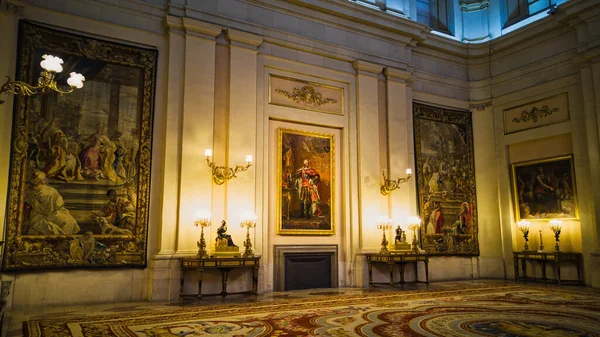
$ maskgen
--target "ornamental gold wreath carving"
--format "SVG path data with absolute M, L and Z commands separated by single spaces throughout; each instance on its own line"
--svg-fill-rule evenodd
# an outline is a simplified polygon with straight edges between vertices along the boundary
M 303 103 L 317 107 L 327 104 L 331 103 L 332 104 L 337 103 L 337 100 L 332 98 L 323 98 L 323 95 L 310 86 L 304 86 L 300 89 L 294 88 L 292 93 L 284 90 L 279 89 L 275 89 L 275 92 L 284 96 L 298 103 Z
M 555 112 L 557 112 L 560 110 L 557 108 L 553 108 L 551 109 L 547 106 L 543 106 L 539 110 L 537 107 L 533 107 L 531 111 L 526 110 L 521 112 L 521 116 L 518 118 L 513 118 L 512 122 L 518 123 L 523 122 L 527 122 L 532 121 L 530 122 L 536 123 L 540 119 L 546 118 L 547 116 L 551 115 Z

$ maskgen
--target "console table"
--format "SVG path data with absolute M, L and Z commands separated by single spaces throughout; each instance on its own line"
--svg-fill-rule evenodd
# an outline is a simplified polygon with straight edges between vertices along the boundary
M 585 285 L 581 277 L 582 259 L 582 254 L 574 252 L 547 252 L 525 251 L 521 251 L 519 252 L 513 252 L 514 262 L 515 280 L 527 280 L 547 282 L 549 281 L 556 282 L 560 285 L 564 283 L 573 283 L 581 285 Z M 577 280 L 561 280 L 561 264 L 570 263 L 575 264 L 577 271 Z M 542 277 L 538 279 L 539 278 L 527 277 L 526 261 L 536 261 L 540 264 Z M 557 279 L 548 279 L 546 276 L 546 266 L 548 262 L 553 263 L 554 270 L 557 277 Z M 522 276 L 519 272 L 519 261 L 521 261 Z
M 185 297 L 193 297 L 199 300 L 204 296 L 216 296 L 220 295 L 224 298 L 229 294 L 253 294 L 257 297 L 258 280 L 258 276 L 260 261 L 260 257 L 210 257 L 208 258 L 183 258 L 181 262 L 181 279 L 180 302 Z M 229 293 L 227 291 L 227 280 L 230 270 L 244 268 L 252 271 L 252 289 L 248 291 Z M 203 272 L 207 269 L 214 269 L 220 271 L 222 276 L 222 287 L 220 293 L 208 294 L 202 294 Z M 199 271 L 198 290 L 198 294 L 184 294 L 184 278 L 185 272 L 192 270 Z
M 415 279 L 414 283 L 424 283 L 428 284 L 428 265 L 429 259 L 427 254 L 416 254 L 412 253 L 400 254 L 395 254 L 366 254 L 368 266 L 369 280 L 369 287 L 372 287 L 377 284 L 389 284 L 392 288 L 396 284 L 402 285 L 409 282 L 404 281 L 404 273 L 406 264 L 413 264 L 415 272 Z M 385 264 L 389 265 L 390 281 L 389 283 L 380 282 L 378 283 L 372 281 L 372 268 L 373 264 Z M 425 267 L 425 281 L 418 281 L 418 262 L 423 262 Z M 394 282 L 394 277 L 393 268 L 395 264 L 399 265 L 400 273 L 400 282 Z

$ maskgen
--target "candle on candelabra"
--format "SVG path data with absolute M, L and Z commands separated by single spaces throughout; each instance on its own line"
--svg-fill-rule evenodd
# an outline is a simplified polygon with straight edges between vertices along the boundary
M 195 217 L 194 226 L 201 227 L 201 232 L 200 239 L 197 243 L 198 249 L 199 247 L 198 256 L 199 258 L 203 258 L 208 257 L 208 253 L 206 249 L 206 241 L 205 241 L 203 229 L 211 225 L 211 213 L 205 210 L 196 212 Z
M 419 217 L 413 216 L 408 219 L 409 227 L 413 232 L 412 249 L 412 253 L 417 254 L 420 252 L 419 247 L 419 241 L 417 237 L 417 232 L 420 228 L 421 220 Z
M 530 228 L 529 227 L 529 222 L 525 220 L 522 220 L 518 222 L 518 226 L 519 230 L 523 233 L 523 235 L 525 242 L 524 247 L 524 251 L 529 251 L 528 238 Z
M 244 243 L 245 250 L 243 256 L 246 257 L 253 257 L 254 255 L 252 248 L 252 245 L 250 237 L 250 229 L 256 227 L 256 222 L 257 216 L 253 213 L 244 213 L 241 217 L 240 225 L 242 228 L 247 227 L 246 239 Z
M 550 227 L 553 232 L 554 232 L 556 245 L 555 243 L 555 252 L 559 252 L 560 251 L 559 242 L 559 238 L 561 233 L 562 225 L 562 221 L 560 220 L 554 219 L 550 221 L 551 226 Z
M 390 230 L 392 226 L 392 220 L 386 217 L 380 217 L 380 218 L 377 225 L 377 229 L 382 230 L 383 235 L 382 237 L 381 248 L 379 253 L 382 254 L 389 254 L 388 246 L 388 242 L 386 236 L 386 231 Z
M 542 230 L 539 230 L 540 244 L 538 250 L 538 252 L 542 253 L 543 251 L 544 253 L 544 249 L 542 235 Z

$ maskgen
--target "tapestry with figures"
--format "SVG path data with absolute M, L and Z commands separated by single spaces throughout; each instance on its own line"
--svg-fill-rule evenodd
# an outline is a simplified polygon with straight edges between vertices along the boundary
M 22 21 L 19 27 L 19 39 L 17 79 L 26 83 L 35 83 L 43 70 L 39 62 L 51 56 L 61 58 L 63 71 L 52 74 L 60 90 L 67 91 L 66 79 L 71 72 L 81 73 L 85 78 L 83 87 L 63 95 L 53 90 L 33 95 L 15 95 L 5 251 L 3 268 L 9 270 L 28 270 L 56 268 L 141 267 L 146 266 L 146 251 L 153 115 L 157 51 L 64 32 Z
M 479 255 L 477 213 L 471 112 L 461 111 L 413 103 L 416 170 L 419 211 L 422 222 L 420 229 L 422 247 L 429 255 Z

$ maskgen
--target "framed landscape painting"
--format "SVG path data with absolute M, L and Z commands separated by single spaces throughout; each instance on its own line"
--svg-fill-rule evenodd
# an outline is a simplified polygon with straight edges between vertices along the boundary
M 278 128 L 278 199 L 277 204 L 278 216 L 277 234 L 308 235 L 335 235 L 334 218 L 334 175 L 335 141 L 334 135 L 296 130 Z
M 513 198 L 515 208 L 516 222 L 524 219 L 529 221 L 558 219 L 579 219 L 573 160 L 572 155 L 515 163 L 511 165 L 511 174 Z
M 19 27 L 17 79 L 27 83 L 35 83 L 41 71 L 40 63 L 43 55 L 52 55 L 63 59 L 63 71 L 55 76 L 59 86 L 65 85 L 70 72 L 82 73 L 85 78 L 84 87 L 63 96 L 51 90 L 41 95 L 15 96 L 11 154 L 10 182 L 8 191 L 6 240 L 3 269 L 8 270 L 29 270 L 58 268 L 141 267 L 146 266 L 146 251 L 154 97 L 157 51 L 68 33 L 22 21 Z
M 419 212 L 422 222 L 420 233 L 422 247 L 429 255 L 479 255 L 478 236 L 478 229 L 472 125 L 471 112 L 455 110 L 413 103 L 415 150 Z

